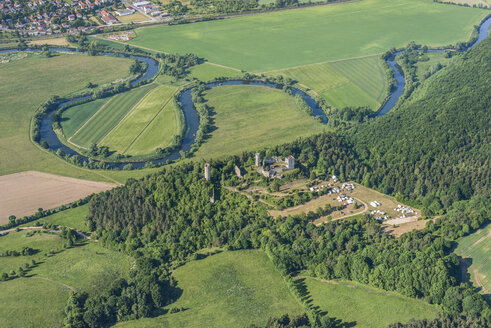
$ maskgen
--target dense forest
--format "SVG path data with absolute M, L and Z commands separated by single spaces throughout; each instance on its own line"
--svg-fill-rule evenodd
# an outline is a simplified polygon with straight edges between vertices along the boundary
M 222 187 L 235 181 L 234 166 L 252 162 L 253 154 L 247 153 L 224 160 L 211 161 L 211 181 L 203 179 L 203 162 L 189 163 L 167 168 L 160 172 L 93 197 L 90 202 L 87 226 L 103 245 L 124 251 L 147 263 L 159 263 L 149 270 L 156 270 L 153 288 L 148 288 L 131 281 L 124 283 L 120 289 L 134 287 L 143 293 L 152 289 L 160 290 L 156 303 L 148 296 L 150 310 L 143 313 L 128 313 L 120 316 L 109 308 L 105 313 L 112 313 L 107 323 L 155 314 L 159 304 L 172 301 L 167 273 L 176 266 L 190 259 L 197 250 L 212 246 L 232 249 L 262 248 L 285 278 L 304 270 L 319 278 L 352 280 L 441 305 L 445 315 L 433 321 L 414 321 L 406 325 L 396 323 L 392 327 L 469 327 L 487 325 L 491 319 L 490 306 L 468 283 L 461 281 L 459 257 L 453 253 L 455 241 L 488 223 L 491 216 L 491 203 L 489 199 L 489 127 L 491 96 L 488 91 L 490 78 L 491 42 L 487 40 L 428 79 L 393 113 L 358 125 L 340 135 L 325 134 L 303 139 L 266 150 L 266 154 L 279 156 L 294 155 L 299 168 L 299 176 L 310 177 L 313 171 L 318 178 L 335 173 L 341 181 L 351 179 L 422 206 L 425 214 L 443 214 L 437 220 L 428 222 L 424 230 L 407 233 L 397 239 L 383 232 L 381 224 L 368 215 L 349 220 L 339 220 L 316 227 L 303 215 L 274 220 L 268 215 L 265 205 Z M 86 304 L 96 308 L 113 296 L 110 290 Z M 271 320 L 271 326 L 293 327 L 289 318 Z
M 409 99 L 394 110 L 375 120 L 357 126 L 345 133 L 363 162 L 370 166 L 370 173 L 364 177 L 364 185 L 371 187 L 376 187 L 386 193 L 399 193 L 406 197 L 422 201 L 429 214 L 436 214 L 456 201 L 469 198 L 477 193 L 489 196 L 490 170 L 489 160 L 491 155 L 489 129 L 491 118 L 491 95 L 489 88 L 491 77 L 491 39 L 488 38 L 476 47 L 454 59 L 451 65 L 435 74 L 422 85 Z

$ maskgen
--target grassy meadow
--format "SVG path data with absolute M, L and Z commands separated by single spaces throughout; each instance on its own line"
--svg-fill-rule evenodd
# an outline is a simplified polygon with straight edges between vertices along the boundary
M 382 64 L 382 60 L 379 55 L 332 62 L 309 65 L 276 71 L 269 72 L 268 75 L 281 75 L 290 78 L 307 87 L 326 100 L 329 105 L 336 108 L 367 106 L 373 109 L 377 109 L 385 97 L 386 83 Z
M 18 268 L 26 263 L 31 264 L 24 277 L 19 277 L 0 282 L 0 315 L 2 319 L 2 327 L 63 327 L 63 311 L 70 291 L 83 289 L 90 294 L 99 290 L 119 276 L 126 276 L 133 262 L 132 258 L 117 252 L 104 248 L 93 242 L 83 242 L 69 249 L 63 248 L 66 241 L 54 233 L 37 232 L 29 236 L 30 230 L 24 229 L 19 232 L 12 231 L 8 235 L 0 237 L 0 252 L 7 250 L 20 250 L 24 247 L 30 247 L 37 250 L 36 254 L 29 256 L 7 257 L 0 257 L 0 273 L 4 272 L 8 273 L 12 270 L 19 272 Z M 43 219 L 41 221 L 76 227 L 77 228 L 83 225 L 87 208 L 84 206 L 58 213 Z M 32 259 L 37 263 L 34 267 L 31 263 Z
M 478 287 L 485 296 L 488 301 L 491 301 L 491 230 L 491 225 L 488 224 L 485 228 L 481 229 L 474 233 L 468 236 L 463 238 L 458 242 L 458 246 L 455 251 L 455 253 L 463 257 L 466 264 L 471 264 L 467 271 L 468 278 L 473 282 L 474 286 Z
M 210 138 L 196 151 L 196 157 L 207 158 L 235 154 L 248 150 L 253 150 L 294 140 L 298 137 L 312 135 L 326 130 L 325 126 L 307 114 L 297 108 L 294 98 L 280 90 L 260 86 L 246 85 L 233 85 L 216 87 L 206 91 L 205 98 L 216 113 L 213 117 L 216 129 L 210 133 Z
M 326 311 L 328 316 L 336 318 L 353 325 L 348 327 L 365 328 L 374 328 L 385 327 L 391 323 L 400 322 L 407 323 L 411 318 L 422 319 L 426 318 L 431 319 L 437 316 L 438 308 L 423 301 L 402 296 L 398 294 L 377 289 L 353 282 L 333 281 L 324 282 L 311 278 L 306 278 L 304 283 L 312 299 L 312 303 L 318 306 L 321 311 Z
M 240 77 L 243 75 L 242 72 L 232 69 L 218 66 L 205 62 L 205 63 L 195 66 L 190 69 L 189 77 L 198 79 L 198 80 L 206 82 L 218 77 Z
M 150 27 L 137 29 L 137 37 L 128 42 L 134 45 L 166 52 L 193 53 L 214 63 L 254 72 L 260 72 L 328 61 L 381 53 L 392 47 L 400 47 L 406 45 L 409 41 L 436 46 L 446 45 L 467 39 L 472 29 L 488 12 L 481 9 L 444 5 L 428 0 L 365 0 L 335 5 L 315 7 L 245 16 L 221 20 L 179 25 Z
M 73 135 L 69 137 L 68 141 L 82 148 L 87 148 L 93 143 L 99 144 L 121 121 L 144 97 L 156 85 L 150 84 L 113 96 L 102 106 L 98 112 L 90 118 L 82 128 L 76 131 Z
M 81 206 L 64 211 L 59 212 L 45 217 L 38 220 L 21 225 L 20 227 L 29 227 L 34 226 L 36 222 L 46 223 L 64 226 L 76 229 L 82 231 L 86 231 L 85 223 L 85 219 L 88 213 L 88 204 Z
M 86 178 L 105 181 L 125 181 L 127 176 L 132 176 L 138 173 L 120 172 L 98 172 L 75 167 L 38 148 L 30 141 L 29 132 L 30 120 L 38 106 L 53 95 L 67 95 L 77 90 L 83 89 L 88 82 L 100 84 L 109 82 L 119 79 L 128 75 L 131 61 L 124 58 L 93 56 L 92 57 L 80 54 L 71 54 L 46 58 L 39 55 L 30 55 L 26 58 L 8 63 L 0 64 L 0 121 L 0 175 L 30 170 L 36 170 L 79 178 Z
M 164 147 L 168 145 L 172 142 L 173 136 L 179 132 L 180 126 L 177 115 L 177 110 L 174 105 L 173 97 L 178 88 L 170 86 L 161 85 L 150 91 L 108 135 L 104 139 L 100 144 L 102 146 L 108 146 L 111 150 L 115 150 L 122 154 L 135 155 L 139 155 L 151 153 L 158 147 Z M 156 124 L 155 128 L 151 127 Z
M 185 311 L 153 318 L 117 324 L 116 327 L 247 327 L 253 324 L 264 325 L 269 317 L 273 316 L 277 317 L 287 313 L 292 314 L 299 314 L 304 312 L 303 308 L 290 292 L 282 278 L 268 258 L 262 251 L 254 250 L 224 252 L 199 260 L 190 262 L 175 270 L 173 275 L 183 292 L 180 298 L 168 307 L 184 307 Z

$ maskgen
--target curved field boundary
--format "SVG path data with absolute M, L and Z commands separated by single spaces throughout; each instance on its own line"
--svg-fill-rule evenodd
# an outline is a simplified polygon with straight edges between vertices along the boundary
M 157 113 L 147 124 L 130 143 L 123 152 L 124 155 L 139 138 L 152 123 L 161 113 L 172 99 L 173 99 L 174 95 L 179 91 L 177 91 L 172 94 L 172 95 L 165 103 L 162 107 Z
M 102 143 L 107 136 L 111 134 L 114 130 L 116 130 L 119 125 L 120 127 L 120 125 L 133 110 L 141 104 L 146 97 L 148 97 L 148 96 L 153 89 L 151 89 L 134 105 L 114 127 L 100 140 L 96 143 Z

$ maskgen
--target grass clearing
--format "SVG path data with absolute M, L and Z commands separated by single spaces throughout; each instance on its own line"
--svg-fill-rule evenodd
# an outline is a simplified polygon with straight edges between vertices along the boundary
M 183 292 L 180 298 L 168 307 L 185 307 L 185 311 L 149 319 L 144 319 L 118 324 L 117 327 L 247 327 L 253 324 L 264 325 L 269 317 L 273 316 L 277 317 L 287 313 L 295 315 L 304 312 L 303 308 L 293 296 L 265 253 L 258 250 L 246 250 L 242 251 L 224 252 L 196 261 L 190 262 L 175 270 L 174 276 Z
M 87 148 L 93 143 L 99 143 L 106 136 L 110 133 L 112 129 L 118 125 L 121 121 L 149 91 L 156 86 L 153 84 L 149 84 L 111 97 L 101 110 L 94 116 L 79 130 L 70 138 L 70 142 L 82 148 Z
M 491 225 L 489 224 L 484 228 L 470 235 L 461 239 L 458 243 L 458 247 L 455 249 L 455 253 L 463 257 L 466 265 L 471 265 L 468 267 L 466 280 L 469 280 L 473 282 L 475 286 L 481 288 L 481 291 L 489 302 L 491 298 Z
M 326 127 L 307 114 L 297 108 L 294 98 L 280 90 L 261 86 L 245 85 L 234 85 L 217 87 L 206 91 L 205 98 L 216 113 L 213 117 L 216 128 L 211 134 L 210 138 L 202 145 L 196 153 L 196 157 L 205 158 L 236 154 L 246 150 L 252 150 L 291 141 L 301 136 L 307 136 L 325 131 Z
M 408 322 L 411 318 L 420 319 L 431 319 L 437 317 L 438 309 L 436 306 L 428 304 L 423 301 L 402 296 L 398 294 L 370 287 L 354 282 L 332 281 L 321 281 L 311 278 L 306 278 L 304 282 L 310 294 L 314 304 L 320 307 L 320 311 L 327 311 L 328 316 L 340 319 L 344 322 L 355 323 L 353 327 L 360 328 L 371 328 L 386 327 L 388 324 L 396 322 Z
M 26 229 L 19 232 L 13 231 L 7 235 L 0 237 L 0 251 L 9 250 L 20 250 L 24 247 L 30 247 L 40 251 L 32 256 L 0 257 L 0 273 L 5 272 L 9 273 L 12 269 L 17 272 L 18 268 L 25 263 L 30 263 L 34 259 L 38 265 L 30 268 L 25 277 L 0 282 L 0 314 L 2 318 L 2 327 L 63 327 L 63 312 L 70 290 L 83 290 L 92 293 L 105 287 L 116 278 L 127 276 L 134 259 L 121 253 L 104 248 L 94 242 L 84 242 L 68 249 L 64 248 L 66 241 L 54 233 L 46 233 L 38 232 L 29 237 L 26 235 L 31 231 Z M 86 206 L 64 211 L 43 219 L 51 223 L 67 225 L 67 221 L 72 221 L 77 228 L 87 210 Z M 46 254 L 53 250 L 55 254 Z
M 55 282 L 47 280 L 35 278 L 22 278 L 0 283 L 1 288 L 0 293 L 0 315 L 2 318 L 2 326 L 6 328 L 25 327 L 39 328 L 50 327 L 63 327 L 64 308 L 69 295 L 69 289 Z
M 424 55 L 430 59 L 427 61 L 421 61 L 416 64 L 416 71 L 417 77 L 419 81 L 423 81 L 425 80 L 424 75 L 428 72 L 429 72 L 433 65 L 434 66 L 441 64 L 442 66 L 446 66 L 451 60 L 451 58 L 445 58 L 443 53 L 433 52 L 429 52 Z
M 137 37 L 129 42 L 134 45 L 161 51 L 183 53 L 193 53 L 212 62 L 253 72 L 262 72 L 271 70 L 380 53 L 392 47 L 401 47 L 414 40 L 416 43 L 440 46 L 466 40 L 473 27 L 488 13 L 486 10 L 439 4 L 429 0 L 394 0 L 389 2 L 382 0 L 366 0 L 327 6 L 320 6 L 238 17 L 221 20 L 178 25 L 141 28 L 137 30 Z
M 111 150 L 115 150 L 121 154 L 136 155 L 147 154 L 159 147 L 165 148 L 172 140 L 174 135 L 178 133 L 180 128 L 176 111 L 175 106 L 173 106 L 173 97 L 178 88 L 170 86 L 161 85 L 150 91 L 131 111 L 104 139 L 100 144 L 102 146 L 108 146 Z M 152 129 L 146 133 L 149 127 L 153 124 L 153 120 L 159 117 L 163 113 L 164 121 L 160 121 L 159 129 Z M 145 138 L 141 143 L 139 138 L 142 133 L 145 133 Z
M 87 230 L 85 226 L 85 219 L 88 213 L 88 204 L 73 208 L 50 215 L 41 219 L 37 220 L 22 225 L 19 227 L 28 227 L 35 226 L 36 222 L 47 223 L 73 228 L 78 230 L 83 231 Z
M 322 63 L 297 67 L 283 70 L 269 72 L 268 75 L 281 75 L 288 77 L 309 88 L 319 95 L 323 97 L 332 107 L 341 108 L 349 106 L 368 106 L 374 109 L 378 108 L 380 104 L 385 96 L 386 83 L 381 59 L 379 55 L 326 63 Z

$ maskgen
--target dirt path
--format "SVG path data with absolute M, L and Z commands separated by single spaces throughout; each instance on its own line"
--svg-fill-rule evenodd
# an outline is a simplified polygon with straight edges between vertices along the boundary
M 246 197 L 251 200 L 254 200 L 252 196 L 246 193 L 239 191 L 234 187 L 222 186 L 223 188 L 232 192 L 238 193 Z M 261 199 L 258 199 L 258 201 L 270 207 L 275 208 L 277 207 L 273 205 L 272 205 Z
M 77 290 L 73 287 L 63 283 L 45 277 L 39 276 L 33 276 L 35 277 L 30 277 L 34 279 L 39 279 L 51 282 L 62 286 L 74 292 Z
M 478 269 L 474 269 L 472 273 L 473 273 L 474 280 L 478 286 L 479 287 L 481 288 L 482 293 L 487 294 L 489 294 L 487 290 L 483 284 L 482 284 L 480 280 L 479 273 Z
M 43 226 L 31 226 L 29 227 L 19 227 L 13 228 L 6 230 L 0 231 L 2 233 L 8 233 L 16 231 L 17 229 L 26 230 L 37 230 L 44 229 Z M 70 227 L 59 225 L 57 226 L 60 228 L 68 228 L 73 230 L 81 237 L 85 239 L 91 239 L 90 235 L 87 235 L 81 231 L 78 230 Z M 61 231 L 58 230 L 55 230 L 47 229 L 48 231 L 57 233 Z
M 359 199 L 354 197 L 351 197 L 354 199 L 362 204 L 363 204 L 364 207 L 363 211 L 357 212 L 358 213 L 353 213 L 337 218 L 333 219 L 333 221 L 339 220 L 362 214 L 368 211 L 369 208 L 368 207 L 366 203 Z M 322 221 L 324 222 L 313 223 L 317 226 L 318 226 L 325 223 L 327 221 Z M 320 219 L 319 217 L 318 221 Z

